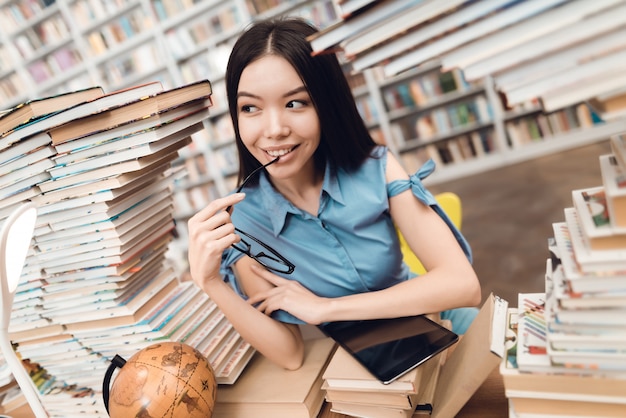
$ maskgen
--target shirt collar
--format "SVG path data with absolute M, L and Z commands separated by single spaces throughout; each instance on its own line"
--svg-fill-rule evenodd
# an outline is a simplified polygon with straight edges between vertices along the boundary
M 274 235 L 278 236 L 285 224 L 288 213 L 299 214 L 303 212 L 294 206 L 277 191 L 274 189 L 269 180 L 266 172 L 261 172 L 259 176 L 259 187 L 262 197 L 262 201 L 265 209 L 269 215 L 272 225 Z M 338 203 L 343 205 L 344 201 L 336 171 L 330 168 L 330 164 L 326 164 L 322 189 L 322 195 L 325 193 L 332 199 Z

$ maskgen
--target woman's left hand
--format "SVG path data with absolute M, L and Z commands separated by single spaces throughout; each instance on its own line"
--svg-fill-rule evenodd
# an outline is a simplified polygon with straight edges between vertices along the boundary
M 251 265 L 252 270 L 260 277 L 275 286 L 268 290 L 259 292 L 249 298 L 248 302 L 253 305 L 258 304 L 257 309 L 268 315 L 277 310 L 283 310 L 293 315 L 303 321 L 310 324 L 316 325 L 322 323 L 321 317 L 322 307 L 327 299 L 317 296 L 295 280 L 287 280 L 257 265 Z

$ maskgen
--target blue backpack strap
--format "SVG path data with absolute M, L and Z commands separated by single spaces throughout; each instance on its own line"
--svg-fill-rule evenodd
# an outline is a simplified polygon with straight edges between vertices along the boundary
M 395 196 L 411 188 L 412 192 L 416 198 L 433 209 L 446 223 L 453 233 L 457 241 L 463 250 L 469 261 L 472 262 L 472 254 L 470 246 L 464 237 L 440 206 L 431 192 L 426 189 L 422 182 L 422 180 L 432 173 L 435 169 L 435 162 L 430 158 L 420 169 L 407 180 L 395 180 L 387 185 L 387 193 L 390 198 Z

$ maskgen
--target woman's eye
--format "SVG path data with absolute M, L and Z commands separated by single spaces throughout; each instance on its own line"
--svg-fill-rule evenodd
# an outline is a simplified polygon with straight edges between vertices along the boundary
M 292 100 L 287 103 L 287 107 L 296 109 L 304 107 L 307 105 L 307 102 L 300 100 Z
M 257 107 L 252 105 L 245 105 L 241 106 L 241 112 L 246 113 L 251 113 L 257 110 Z

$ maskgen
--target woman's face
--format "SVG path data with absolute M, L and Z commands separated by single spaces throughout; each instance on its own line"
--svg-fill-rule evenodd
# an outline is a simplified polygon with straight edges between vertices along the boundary
M 252 155 L 263 165 L 279 156 L 281 160 L 267 168 L 273 178 L 288 178 L 298 175 L 305 168 L 310 171 L 314 165 L 312 157 L 320 142 L 321 132 L 319 118 L 303 82 L 291 64 L 283 58 L 275 55 L 267 55 L 250 63 L 242 72 L 237 93 L 237 104 L 240 135 L 243 143 Z

